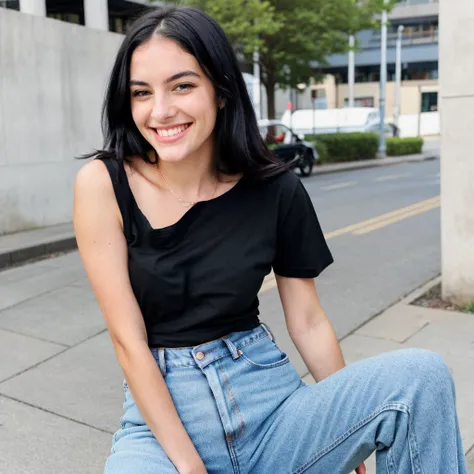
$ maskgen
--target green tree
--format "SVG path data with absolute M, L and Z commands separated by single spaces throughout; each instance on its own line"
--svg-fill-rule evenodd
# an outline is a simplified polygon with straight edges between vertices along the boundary
M 250 63 L 254 49 L 258 47 L 262 81 L 267 93 L 269 118 L 275 118 L 275 90 L 277 85 L 283 88 L 294 87 L 300 83 L 307 83 L 310 77 L 319 78 L 318 68 L 327 63 L 326 58 L 332 54 L 346 52 L 349 48 L 348 35 L 376 25 L 375 14 L 383 10 L 384 0 L 183 0 L 172 2 L 195 6 L 206 12 L 218 22 L 228 36 L 237 52 L 242 53 L 246 61 Z M 389 9 L 396 0 L 388 0 L 384 7 Z

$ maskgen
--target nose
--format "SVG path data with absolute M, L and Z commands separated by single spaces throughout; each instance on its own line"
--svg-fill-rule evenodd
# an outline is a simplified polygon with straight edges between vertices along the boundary
M 155 93 L 154 100 L 153 108 L 151 112 L 151 118 L 155 121 L 159 123 L 166 122 L 170 118 L 174 116 L 176 112 L 176 108 L 173 104 L 171 99 L 169 95 L 162 93 Z

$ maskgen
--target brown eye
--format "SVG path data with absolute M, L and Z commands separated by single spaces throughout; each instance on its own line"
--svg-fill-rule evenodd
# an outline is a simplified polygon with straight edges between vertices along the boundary
M 136 90 L 132 92 L 132 96 L 135 97 L 143 97 L 149 94 L 149 92 L 148 91 L 140 90 Z
M 185 83 L 186 84 L 180 84 L 176 86 L 174 90 L 178 92 L 186 92 L 190 90 L 195 87 L 194 85 Z

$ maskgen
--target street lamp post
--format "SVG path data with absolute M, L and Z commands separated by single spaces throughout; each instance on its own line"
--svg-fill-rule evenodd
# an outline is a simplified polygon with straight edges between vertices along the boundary
M 401 61 L 402 41 L 402 37 L 404 28 L 403 24 L 398 27 L 398 33 L 396 49 L 396 83 L 395 96 L 394 119 L 394 123 L 397 128 L 399 125 L 399 119 L 401 107 Z
M 386 157 L 386 147 L 384 125 L 385 127 L 385 106 L 387 66 L 386 56 L 387 50 L 387 12 L 385 9 L 382 13 L 381 26 L 381 53 L 380 76 L 380 96 L 379 113 L 380 117 L 379 140 L 378 158 L 382 158 Z M 388 0 L 384 0 L 385 5 Z
M 348 61 L 348 82 L 349 88 L 348 107 L 354 107 L 354 93 L 355 71 L 355 67 L 354 48 L 355 40 L 354 35 L 350 35 L 349 40 L 349 48 L 350 46 Z

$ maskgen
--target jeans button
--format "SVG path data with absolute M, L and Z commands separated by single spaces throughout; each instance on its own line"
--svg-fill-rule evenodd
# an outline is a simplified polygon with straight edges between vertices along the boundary
M 205 355 L 203 352 L 199 352 L 196 354 L 196 358 L 201 361 L 202 360 L 204 359 Z

